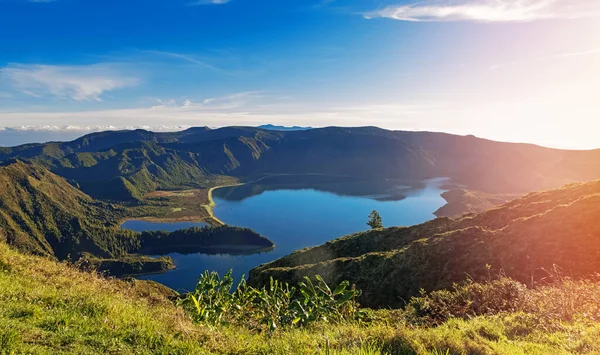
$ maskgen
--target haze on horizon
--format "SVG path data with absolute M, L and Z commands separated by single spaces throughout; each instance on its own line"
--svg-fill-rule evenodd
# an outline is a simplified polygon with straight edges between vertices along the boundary
M 101 129 L 146 127 L 157 130 L 171 130 L 192 126 L 260 125 L 265 124 L 312 126 L 372 126 L 401 130 L 424 130 L 473 135 L 494 140 L 533 143 L 552 147 L 581 149 L 600 148 L 596 134 L 600 128 L 600 2 L 596 0 L 452 0 L 446 1 L 360 0 L 148 0 L 141 4 L 122 0 L 0 0 L 0 147 L 6 142 L 43 140 L 80 135 Z

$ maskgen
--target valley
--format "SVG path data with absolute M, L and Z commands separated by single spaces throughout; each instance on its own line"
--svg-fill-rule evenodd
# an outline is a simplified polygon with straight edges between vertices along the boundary
M 292 1 L 211 0 L 132 1 L 68 0 L 0 0 L 0 355 L 600 355 L 600 20 L 600 0 L 314 0 Z

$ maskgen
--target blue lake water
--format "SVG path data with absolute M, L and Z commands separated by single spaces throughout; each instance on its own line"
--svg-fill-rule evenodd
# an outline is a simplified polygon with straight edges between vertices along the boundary
M 353 196 L 328 192 L 320 188 L 279 188 L 271 186 L 267 188 L 259 188 L 255 186 L 221 188 L 214 191 L 213 198 L 216 204 L 214 215 L 227 224 L 250 228 L 267 237 L 276 244 L 276 248 L 266 253 L 246 255 L 169 254 L 178 268 L 163 274 L 149 275 L 140 278 L 153 280 L 180 291 L 193 289 L 200 274 L 205 270 L 213 270 L 223 274 L 232 268 L 237 279 L 256 266 L 279 258 L 299 249 L 322 244 L 330 240 L 352 233 L 367 230 L 367 217 L 372 210 L 378 210 L 385 226 L 406 226 L 421 223 L 434 218 L 433 212 L 444 205 L 446 201 L 439 195 L 444 191 L 441 186 L 448 180 L 439 178 L 426 181 L 418 187 L 396 186 L 393 195 L 397 198 L 381 198 L 381 195 Z M 398 191 L 402 191 L 402 196 L 398 197 Z

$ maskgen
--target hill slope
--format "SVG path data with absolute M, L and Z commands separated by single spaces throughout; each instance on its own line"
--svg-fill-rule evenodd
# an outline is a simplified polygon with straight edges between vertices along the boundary
M 129 233 L 117 230 L 113 228 L 120 218 L 126 215 L 125 210 L 118 206 L 96 201 L 73 186 L 63 179 L 40 166 L 14 161 L 0 167 L 0 238 L 22 250 L 37 254 L 54 256 L 63 260 L 70 254 L 74 257 L 81 252 L 86 251 L 102 257 L 112 257 L 121 254 L 128 241 Z
M 251 331 L 245 322 L 213 327 L 193 324 L 181 308 L 176 307 L 168 298 L 175 296 L 173 292 L 152 282 L 111 280 L 75 270 L 66 265 L 43 258 L 18 253 L 0 241 L 0 354 L 245 354 L 249 355 L 286 354 L 378 355 L 489 354 L 509 355 L 520 354 L 596 354 L 599 350 L 600 327 L 593 319 L 593 305 L 600 297 L 597 284 L 566 284 L 560 287 L 520 292 L 535 306 L 527 313 L 511 312 L 494 315 L 473 317 L 469 320 L 451 319 L 436 327 L 408 325 L 402 312 L 385 310 L 371 313 L 371 322 L 342 324 L 320 323 L 310 327 L 295 329 L 278 329 L 275 333 Z M 563 304 L 570 304 L 572 308 L 562 309 Z
M 78 183 L 83 191 L 97 198 L 126 200 L 139 199 L 143 194 L 156 189 L 167 189 L 216 186 L 223 175 L 246 179 L 251 179 L 270 174 L 314 173 L 352 176 L 420 180 L 437 177 L 448 177 L 470 189 L 496 193 L 519 193 L 561 186 L 565 183 L 587 181 L 600 177 L 600 151 L 565 151 L 524 144 L 499 143 L 470 136 L 459 136 L 440 133 L 392 131 L 371 127 L 348 128 L 334 127 L 296 131 L 274 131 L 250 127 L 227 127 L 213 130 L 203 127 L 172 133 L 155 133 L 142 130 L 94 133 L 70 142 L 25 145 L 11 148 L 0 148 L 0 161 L 14 158 L 31 159 L 41 163 L 55 173 Z
M 250 283 L 256 285 L 265 284 L 270 277 L 295 282 L 305 275 L 322 274 L 327 282 L 335 283 L 348 279 L 364 291 L 362 303 L 375 307 L 400 306 L 412 296 L 418 295 L 421 289 L 432 290 L 447 288 L 469 276 L 475 280 L 481 280 L 500 272 L 525 283 L 543 280 L 557 264 L 568 276 L 582 277 L 598 272 L 600 266 L 600 180 L 588 183 L 568 185 L 560 189 L 534 193 L 479 214 L 468 215 L 458 219 L 440 218 L 413 227 L 398 227 L 359 233 L 329 242 L 321 246 L 300 251 L 254 269 L 250 273 Z

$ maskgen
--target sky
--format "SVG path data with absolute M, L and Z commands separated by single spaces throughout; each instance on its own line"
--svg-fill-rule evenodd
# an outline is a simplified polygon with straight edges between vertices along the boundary
M 600 149 L 600 0 L 583 0 L 221 0 L 0 0 L 0 147 L 34 141 L 70 139 L 89 132 L 108 129 L 145 128 L 163 132 L 193 126 L 261 125 L 266 124 L 312 126 L 375 126 L 398 130 L 425 130 L 474 135 L 495 140 L 533 143 L 557 148 L 578 149 Z

